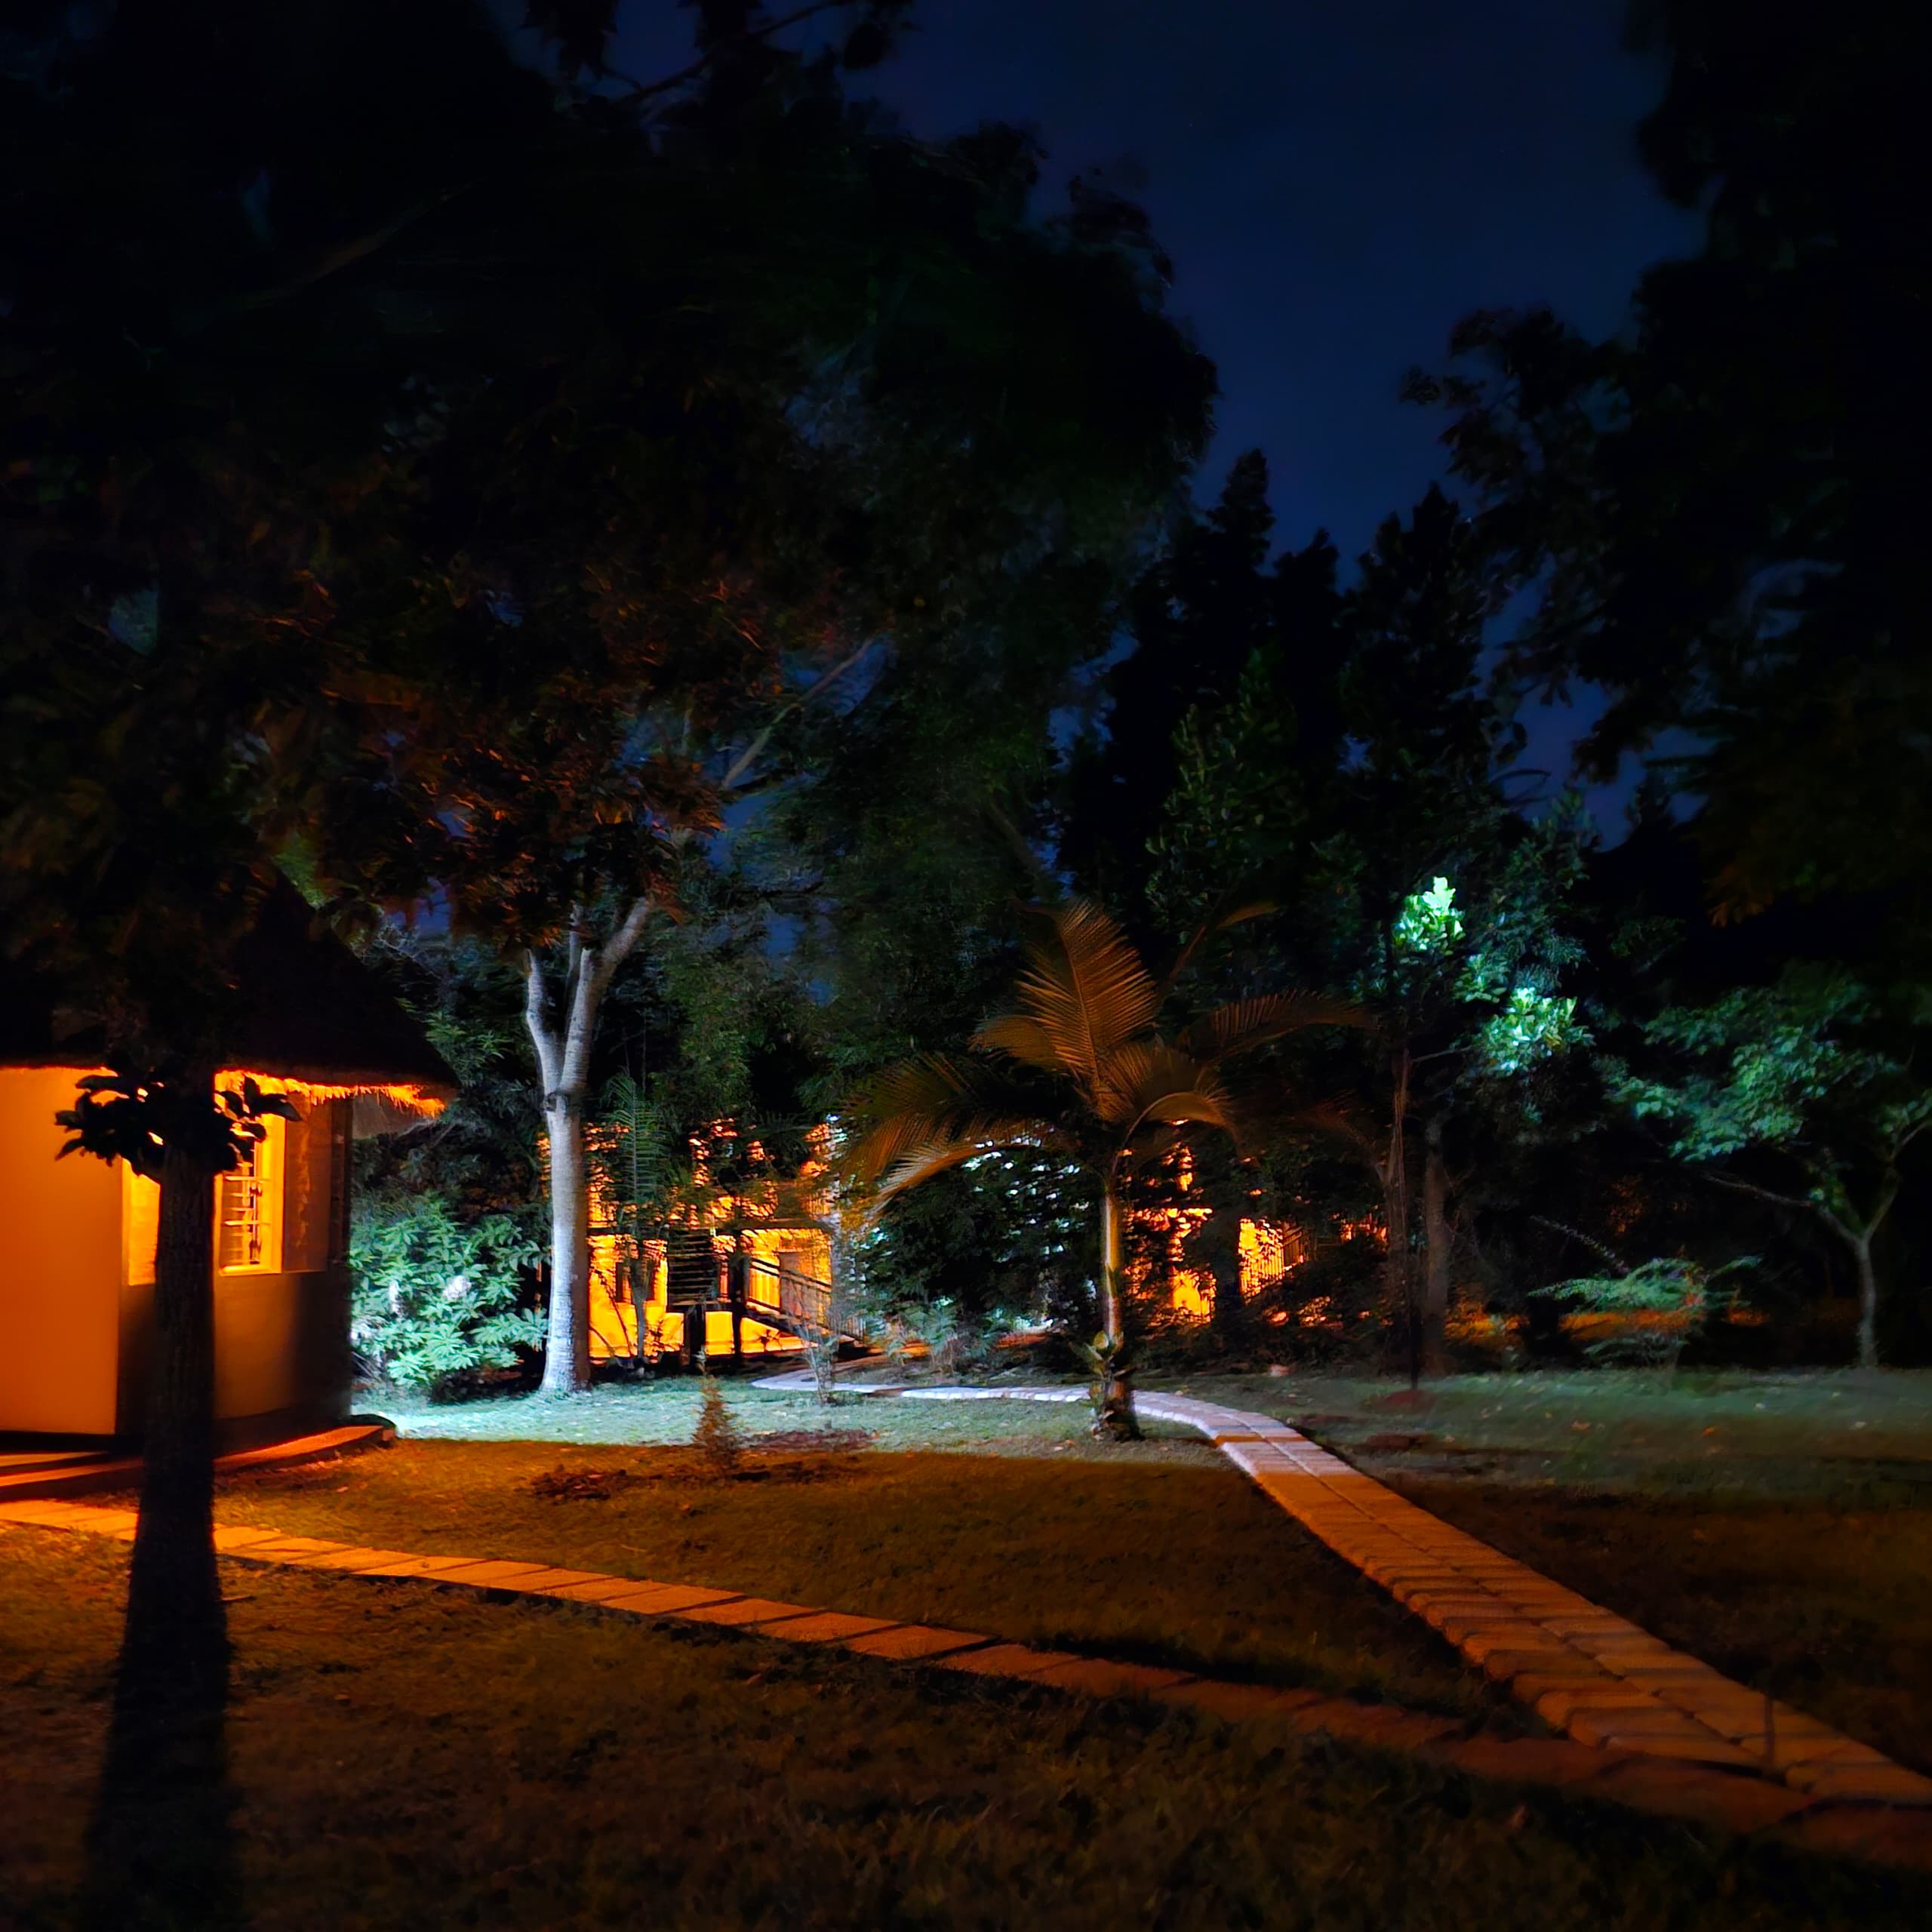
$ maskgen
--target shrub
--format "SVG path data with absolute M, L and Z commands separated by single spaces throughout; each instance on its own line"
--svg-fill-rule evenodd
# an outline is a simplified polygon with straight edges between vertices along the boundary
M 1563 1325 L 1593 1363 L 1657 1367 L 1673 1366 L 1684 1348 L 1729 1300 L 1729 1292 L 1716 1286 L 1723 1278 L 1755 1266 L 1756 1257 L 1746 1256 L 1709 1270 L 1694 1261 L 1675 1257 L 1654 1257 L 1623 1272 L 1575 1278 L 1532 1292 L 1571 1305 L 1571 1312 L 1563 1317 Z
M 541 1340 L 540 1318 L 518 1306 L 523 1276 L 539 1259 L 539 1246 L 509 1215 L 491 1214 L 467 1224 L 458 1220 L 441 1196 L 427 1193 L 399 1204 L 384 1201 L 358 1211 L 352 1228 L 349 1257 L 353 1279 L 351 1340 L 365 1372 L 407 1386 L 434 1388 L 456 1377 L 483 1367 L 509 1367 Z
M 743 1442 L 721 1386 L 708 1375 L 703 1380 L 701 1410 L 693 1438 L 693 1445 L 715 1475 L 728 1475 L 736 1471 L 743 1454 Z

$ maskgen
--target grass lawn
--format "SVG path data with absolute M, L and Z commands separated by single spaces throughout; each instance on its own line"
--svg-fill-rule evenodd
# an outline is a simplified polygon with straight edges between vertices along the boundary
M 1597 1374 L 1462 1377 L 1429 1389 L 1416 1407 L 1398 1384 L 1322 1378 L 1244 1378 L 1187 1384 L 1195 1392 L 1286 1416 L 1417 1502 L 1753 1687 L 1765 1690 L 1918 1767 L 1932 1770 L 1932 1624 L 1925 1589 L 1932 1573 L 1932 1376 L 1921 1373 L 1658 1376 Z
M 1435 1634 L 1303 1533 L 1228 1465 L 1202 1450 L 1094 1458 L 1084 1451 L 994 1457 L 915 1451 L 768 1452 L 751 1457 L 737 1477 L 720 1478 L 688 1449 L 408 1439 L 336 1463 L 226 1479 L 217 1500 L 218 1520 L 413 1551 L 499 1555 L 743 1592 L 1232 1676 L 1364 1694 L 1523 1730 L 1534 1721 L 1466 1669 Z M 1078 1431 L 1086 1413 L 1017 1403 L 971 1405 L 1008 1423 Z M 881 1423 L 934 1405 L 880 1402 L 832 1412 Z M 556 1478 L 606 1477 L 605 1496 L 549 1495 Z M 755 1395 L 738 1398 L 747 1420 L 773 1415 Z
M 1426 1389 L 1417 1402 L 1399 1381 L 1325 1375 L 1169 1377 L 1151 1383 L 1284 1417 L 1445 1517 L 1725 1671 L 1922 1768 L 1932 1769 L 1932 1620 L 1924 1611 L 1924 1580 L 1932 1573 L 1932 1374 L 1595 1373 L 1459 1377 Z M 1011 1635 L 1374 1694 L 1444 1709 L 1483 1694 L 1419 1624 L 1310 1546 L 1195 1438 L 1156 1428 L 1155 1441 L 1124 1451 L 1091 1444 L 1079 1406 L 849 1399 L 828 1413 L 804 1398 L 737 1389 L 731 1398 L 748 1431 L 860 1427 L 877 1434 L 874 1448 L 961 1450 L 992 1459 L 961 1468 L 950 1494 L 937 1467 L 903 1479 L 866 1484 L 866 1514 L 893 1498 L 883 1535 L 847 1515 L 839 1486 L 789 1518 L 780 1549 L 746 1498 L 678 1503 L 694 1580 L 713 1580 L 706 1540 L 734 1521 L 753 1562 L 715 1581 L 844 1604 L 844 1582 L 903 1564 L 915 1589 L 848 1607 L 968 1622 Z M 580 1404 L 513 1400 L 408 1409 L 404 1428 L 480 1438 L 514 1431 L 632 1444 L 685 1441 L 697 1412 L 694 1384 L 603 1389 Z M 1009 1494 L 1017 1461 L 1058 1461 L 1051 1506 Z M 1105 1494 L 1140 1497 L 1158 1478 L 1177 1504 L 1102 1506 Z M 1197 1592 L 1229 1610 L 1221 1630 L 1202 1626 Z M 994 1568 L 984 1566 L 985 1537 L 1014 1528 Z M 937 1592 L 986 1611 L 937 1609 Z
M 864 1431 L 876 1447 L 1014 1456 L 1063 1455 L 1216 1466 L 1220 1460 L 1192 1430 L 1152 1424 L 1146 1443 L 1121 1447 L 1096 1444 L 1088 1432 L 1091 1411 L 1081 1402 L 908 1401 L 845 1394 L 829 1409 L 809 1394 L 761 1390 L 743 1381 L 721 1383 L 746 1438 L 829 1430 Z M 361 1405 L 390 1417 L 408 1438 L 448 1441 L 524 1441 L 592 1444 L 678 1446 L 689 1443 L 699 1417 L 702 1386 L 696 1378 L 681 1376 L 648 1383 L 608 1383 L 580 1395 L 560 1399 L 509 1395 L 445 1404 L 391 1389 L 368 1392 Z
M 1527 1484 L 1641 1484 L 1647 1493 L 1704 1496 L 1720 1489 L 1808 1498 L 1854 1495 L 1877 1483 L 1889 1498 L 1932 1489 L 1932 1371 L 1755 1373 L 1602 1371 L 1459 1376 L 1425 1386 L 1417 1404 L 1402 1381 L 1316 1374 L 1162 1378 L 1155 1383 L 1282 1417 L 1367 1467 L 1393 1466 Z
M 463 1926 L 866 1928 L 1712 1928 L 1915 1927 L 1932 1916 L 1925 1881 L 1750 1847 L 1629 1814 L 1464 1781 L 1419 1765 L 1142 1706 L 1088 1705 L 1021 1687 L 924 1674 L 702 1629 L 642 1627 L 571 1607 L 491 1603 L 451 1592 L 226 1565 L 235 1662 L 228 1722 L 231 1850 L 249 1921 L 263 1932 Z M 101 1744 L 128 1552 L 118 1544 L 22 1529 L 0 1533 L 0 1757 L 8 1772 L 0 1825 L 0 1918 L 20 1932 L 69 1927 Z

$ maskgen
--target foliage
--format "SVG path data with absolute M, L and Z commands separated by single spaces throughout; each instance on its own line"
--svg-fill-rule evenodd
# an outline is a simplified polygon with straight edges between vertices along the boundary
M 1295 992 L 1257 996 L 1227 1004 L 1169 1033 L 1160 1030 L 1161 1011 L 1195 948 L 1186 948 L 1164 980 L 1156 980 L 1114 919 L 1088 902 L 1078 901 L 1035 914 L 1014 1011 L 983 1022 L 973 1037 L 971 1055 L 931 1055 L 903 1063 L 879 1076 L 854 1109 L 862 1128 L 850 1158 L 852 1171 L 887 1198 L 993 1152 L 1018 1146 L 1059 1157 L 1085 1171 L 1100 1204 L 1099 1430 L 1133 1432 L 1126 1347 L 1121 1192 L 1136 1167 L 1166 1154 L 1205 1128 L 1240 1139 L 1244 1112 L 1226 1075 L 1227 1063 L 1311 1025 L 1357 1025 L 1361 1016 L 1352 1004 Z
M 1736 988 L 1706 1006 L 1668 1008 L 1644 1026 L 1645 1038 L 1686 1068 L 1676 1080 L 1648 1079 L 1619 1067 L 1613 1090 L 1641 1118 L 1658 1120 L 1672 1132 L 1671 1152 L 1694 1163 L 1721 1160 L 1756 1149 L 1786 1153 L 1807 1168 L 1814 1199 L 1835 1213 L 1846 1208 L 1841 1169 L 1832 1149 L 1868 1147 L 1878 1158 L 1892 1159 L 1932 1121 L 1932 1090 L 1913 1069 L 1909 1054 L 1879 1041 L 1878 1003 L 1871 991 L 1841 968 L 1792 961 L 1772 986 Z
M 1031 1149 L 1017 1147 L 986 1153 L 895 1198 L 866 1225 L 853 1248 L 858 1284 L 869 1308 L 885 1319 L 899 1318 L 922 1331 L 928 1312 L 946 1330 L 973 1329 L 1025 1317 L 1068 1321 L 1084 1306 L 1098 1257 L 1093 1237 L 1094 1205 L 1091 1180 L 1076 1164 Z
M 1144 907 L 1175 936 L 1193 931 L 1228 880 L 1231 862 L 1243 879 L 1267 857 L 1283 857 L 1301 823 L 1308 774 L 1325 772 L 1339 752 L 1342 729 L 1333 687 L 1340 652 L 1335 551 L 1322 534 L 1303 550 L 1269 558 L 1275 521 L 1267 500 L 1268 466 L 1259 451 L 1238 458 L 1217 503 L 1204 513 L 1186 513 L 1136 588 L 1130 609 L 1135 648 L 1106 672 L 1096 692 L 1106 708 L 1076 748 L 1065 791 L 1059 855 L 1084 890 L 1137 916 Z M 1236 748 L 1246 762 L 1246 785 L 1230 787 L 1217 774 Z M 1149 875 L 1149 851 L 1163 860 Z
M 1458 327 L 1447 372 L 1414 381 L 1411 392 L 1450 411 L 1444 437 L 1456 470 L 1481 505 L 1484 542 L 1505 579 L 1532 593 L 1508 659 L 1512 677 L 1557 692 L 1579 676 L 1606 687 L 1611 700 L 1584 748 L 1593 776 L 1607 779 L 1633 747 L 1664 761 L 1700 802 L 1696 818 L 1716 897 L 1734 915 L 1761 907 L 1782 892 L 1904 891 L 1906 919 L 1921 923 L 1932 764 L 1917 724 L 1929 704 L 1926 586 L 1911 515 L 1927 426 L 1924 396 L 1907 377 L 1929 318 L 1923 226 L 1909 191 L 1918 115 L 1909 80 L 1932 51 L 1924 11 L 1874 0 L 1820 9 L 1801 0 L 1675 0 L 1632 11 L 1639 38 L 1669 60 L 1663 97 L 1641 128 L 1641 149 L 1660 188 L 1703 223 L 1703 247 L 1645 271 L 1625 330 L 1592 343 L 1547 312 L 1478 313 Z
M 71 1134 L 56 1158 L 82 1152 L 104 1161 L 125 1160 L 139 1175 L 159 1180 L 168 1147 L 189 1147 L 197 1164 L 212 1173 L 229 1172 L 238 1167 L 266 1135 L 266 1118 L 297 1118 L 295 1108 L 285 1097 L 264 1094 L 253 1077 L 245 1077 L 239 1090 L 220 1090 L 212 1107 L 202 1097 L 185 1094 L 168 1081 L 118 1071 L 81 1077 L 75 1106 L 56 1113 L 55 1123 Z
M 835 1321 L 824 1327 L 812 1326 L 803 1338 L 803 1351 L 812 1380 L 815 1399 L 823 1407 L 835 1406 L 837 1401 L 836 1370 L 842 1339 Z
M 985 1020 L 973 1038 L 974 1056 L 929 1056 L 893 1068 L 875 1082 L 857 1110 L 868 1127 L 854 1152 L 854 1168 L 888 1196 L 997 1149 L 1016 1145 L 1057 1151 L 1084 1165 L 1110 1189 L 1123 1163 L 1169 1150 L 1186 1131 L 1202 1127 L 1238 1132 L 1240 1109 L 1224 1072 L 1226 1061 L 1307 1026 L 1357 1024 L 1359 1014 L 1349 1002 L 1297 992 L 1260 996 L 1222 1007 L 1167 1036 L 1158 1029 L 1160 1013 L 1173 982 L 1155 980 L 1112 918 L 1090 903 L 1078 901 L 1037 915 L 1014 1012 Z
M 541 1339 L 541 1318 L 521 1307 L 528 1278 L 540 1257 L 540 1249 L 512 1218 L 494 1214 L 466 1225 L 437 1195 L 426 1195 L 398 1205 L 368 1205 L 358 1209 L 352 1232 L 350 1262 L 354 1284 L 350 1339 L 366 1371 L 408 1386 L 433 1387 L 481 1367 L 512 1367 Z
M 1444 998 L 1461 1011 L 1461 1053 L 1476 1078 L 1506 1078 L 1527 1072 L 1554 1054 L 1590 1043 L 1591 1033 L 1577 1014 L 1577 998 L 1553 989 L 1557 971 L 1580 957 L 1577 945 L 1553 928 L 1550 869 L 1561 875 L 1574 861 L 1558 821 L 1554 838 L 1519 847 L 1494 897 L 1482 908 L 1472 935 L 1451 881 L 1438 875 L 1426 890 L 1407 895 L 1391 933 L 1391 969 L 1383 984 L 1398 1001 L 1414 1009 Z
M 1872 1243 L 1900 1195 L 1906 1152 L 1932 1123 L 1932 1087 L 1913 1066 L 1912 1029 L 1887 1029 L 1875 995 L 1842 968 L 1792 961 L 1770 986 L 1737 987 L 1705 1006 L 1668 1008 L 1644 1028 L 1647 1042 L 1672 1054 L 1682 1070 L 1671 1078 L 1610 1065 L 1610 1087 L 1640 1120 L 1657 1121 L 1670 1134 L 1670 1152 L 1742 1195 L 1811 1214 L 1849 1250 L 1860 1278 L 1860 1361 L 1868 1367 L 1878 1361 L 1880 1287 Z
M 1742 1256 L 1711 1269 L 1683 1257 L 1654 1257 L 1624 1272 L 1573 1278 L 1533 1292 L 1569 1305 L 1586 1318 L 1583 1350 L 1591 1361 L 1607 1364 L 1659 1367 L 1672 1364 L 1723 1306 L 1727 1295 L 1716 1287 L 1726 1276 L 1755 1267 L 1758 1257 Z
M 530 1077 L 528 1041 L 521 1023 L 521 978 L 477 942 L 447 931 L 384 921 L 365 935 L 359 949 L 364 962 L 414 1014 L 458 1078 L 456 1097 L 435 1119 L 355 1144 L 355 1183 L 359 1192 L 395 1200 L 427 1192 L 441 1194 L 458 1218 L 468 1222 L 496 1212 L 526 1218 L 539 1199 L 540 1102 Z

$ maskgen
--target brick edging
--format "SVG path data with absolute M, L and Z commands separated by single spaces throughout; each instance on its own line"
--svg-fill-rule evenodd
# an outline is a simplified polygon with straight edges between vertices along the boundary
M 1813 1798 L 1763 1778 L 1558 1739 L 1508 1740 L 1468 1734 L 1457 1721 L 1392 1706 L 1364 1704 L 1312 1690 L 1220 1681 L 1170 1669 L 1035 1648 L 985 1635 L 757 1598 L 743 1593 L 503 1559 L 428 1555 L 285 1534 L 270 1529 L 217 1530 L 217 1550 L 229 1561 L 327 1571 L 370 1581 L 407 1580 L 495 1598 L 549 1601 L 615 1617 L 702 1624 L 761 1639 L 833 1646 L 876 1661 L 1029 1684 L 1068 1694 L 1098 1698 L 1134 1697 L 1194 1710 L 1220 1722 L 1271 1722 L 1296 1735 L 1404 1754 L 1476 1779 L 1543 1789 L 1746 1835 L 1767 1832 L 1799 1848 L 1932 1872 L 1932 1844 L 1919 1814 L 1903 1807 Z M 133 1540 L 138 1512 L 44 1500 L 0 1504 L 0 1532 L 15 1525 Z
M 1577 1743 L 1679 1765 L 1700 1765 L 1754 1775 L 1814 1797 L 1906 1807 L 1932 1807 L 1932 1781 L 1807 1714 L 1746 1687 L 1404 1498 L 1276 1418 L 1177 1395 L 1142 1393 L 1135 1400 L 1141 1416 L 1192 1427 L 1310 1534 L 1438 1630 L 1468 1661 Z M 928 1400 L 1080 1400 L 1081 1388 L 900 1387 L 862 1392 Z M 800 1386 L 782 1375 L 754 1385 L 772 1389 Z

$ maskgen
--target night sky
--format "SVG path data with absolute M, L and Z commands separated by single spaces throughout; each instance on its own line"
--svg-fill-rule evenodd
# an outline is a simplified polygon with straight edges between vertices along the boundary
M 1438 360 L 1449 328 L 1471 308 L 1547 301 L 1589 331 L 1614 328 L 1643 266 L 1694 245 L 1695 224 L 1654 194 L 1635 155 L 1635 124 L 1660 91 L 1661 74 L 1620 49 L 1625 0 L 920 0 L 918 30 L 872 83 L 915 131 L 937 137 L 993 118 L 1032 125 L 1048 147 L 1053 190 L 1073 172 L 1097 168 L 1146 206 L 1177 271 L 1172 303 L 1220 368 L 1220 429 L 1201 491 L 1211 493 L 1235 455 L 1258 445 L 1269 457 L 1281 540 L 1298 544 L 1323 525 L 1352 557 L 1386 513 L 1411 504 L 1440 469 L 1435 421 L 1396 400 L 1404 371 Z M 669 11 L 635 10 L 619 63 L 648 73 L 675 66 L 683 22 Z M 1572 718 L 1532 716 L 1532 762 L 1561 764 Z

